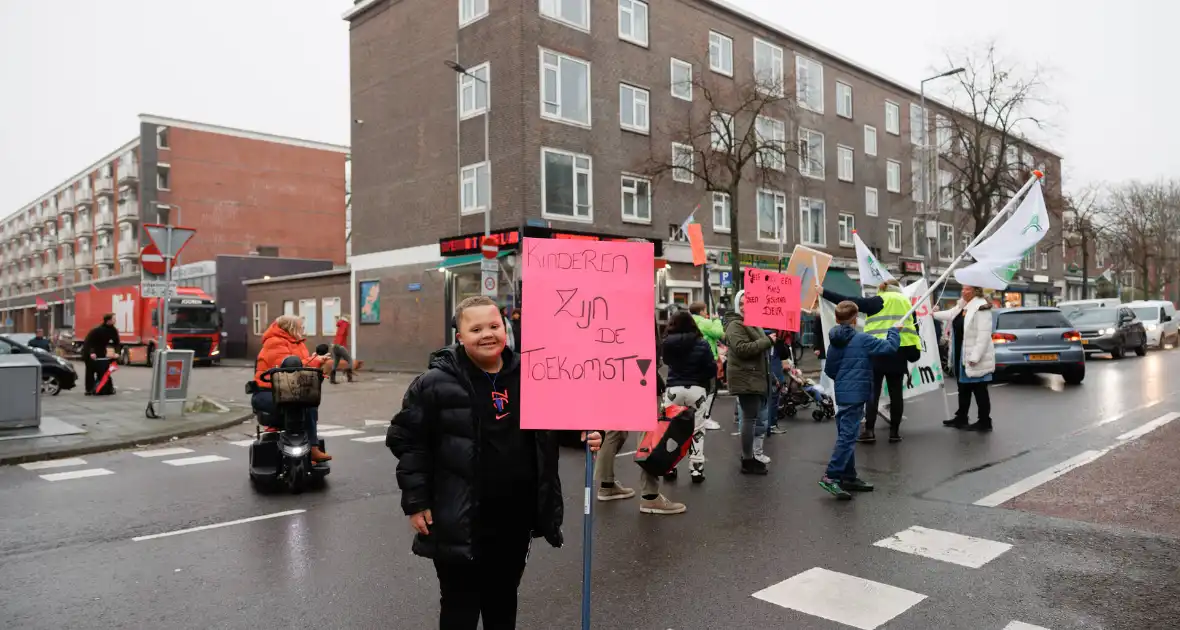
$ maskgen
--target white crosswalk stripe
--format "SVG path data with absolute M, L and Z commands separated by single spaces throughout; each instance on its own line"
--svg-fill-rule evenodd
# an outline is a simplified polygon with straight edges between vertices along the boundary
M 390 421 L 386 420 L 374 420 L 370 419 L 365 421 L 365 427 L 378 426 L 384 426 L 389 425 Z
M 149 458 L 164 457 L 183 454 L 192 453 L 193 450 L 187 448 L 178 447 L 174 448 L 169 448 L 141 451 L 137 451 L 132 454 L 142 458 Z
M 1002 630 L 1050 630 L 1047 628 L 1018 621 L 1012 621 Z
M 20 467 L 28 471 L 85 465 L 86 461 L 80 458 L 68 458 L 66 459 L 52 460 L 19 464 Z
M 351 441 L 358 442 L 366 443 L 370 443 L 383 442 L 387 437 L 382 435 L 378 435 L 376 436 L 368 436 L 356 438 L 352 438 Z
M 934 559 L 972 568 L 979 568 L 1011 549 L 1013 545 L 919 526 L 913 526 L 873 544 L 875 546 Z
M 318 431 L 317 435 L 322 438 L 327 437 L 341 437 L 351 435 L 359 435 L 365 432 L 354 429 L 345 429 L 341 429 L 326 431 Z
M 247 439 L 234 441 L 229 442 L 229 444 L 240 447 L 247 447 L 253 444 L 256 441 L 253 439 Z
M 753 597 L 772 604 L 864 630 L 873 630 L 897 617 L 925 599 L 925 595 L 885 584 L 821 568 L 815 567 L 753 594 Z M 850 597 L 854 597 L 855 605 L 850 605 Z
M 317 430 L 321 431 L 324 430 L 332 430 L 341 429 L 345 428 L 341 425 L 321 423 L 317 425 Z
M 114 472 L 103 468 L 98 468 L 94 469 L 86 469 L 40 475 L 42 479 L 53 482 L 114 474 Z
M 216 455 L 205 455 L 179 459 L 169 460 L 164 460 L 163 463 L 173 466 L 184 466 L 224 461 L 228 461 L 230 458 Z

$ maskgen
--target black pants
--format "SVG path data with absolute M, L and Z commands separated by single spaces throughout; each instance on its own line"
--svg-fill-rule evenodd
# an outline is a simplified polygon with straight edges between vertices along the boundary
M 883 382 L 888 385 L 890 401 L 890 422 L 894 430 L 900 427 L 904 408 L 903 395 L 904 391 L 903 382 L 904 374 L 885 374 L 875 370 L 874 375 L 874 396 L 867 406 L 865 417 L 865 430 L 874 430 L 881 398 Z
M 971 396 L 974 394 L 978 410 L 978 420 L 981 425 L 990 427 L 992 423 L 990 413 L 991 409 L 988 382 L 976 382 L 970 383 L 958 382 L 958 408 L 954 419 L 961 423 L 967 423 L 970 408 Z
M 482 614 L 484 630 L 515 630 L 518 602 L 517 593 L 525 566 L 531 541 L 529 533 L 522 535 L 477 545 L 476 560 L 469 562 L 435 562 L 441 593 L 440 630 L 475 630 Z

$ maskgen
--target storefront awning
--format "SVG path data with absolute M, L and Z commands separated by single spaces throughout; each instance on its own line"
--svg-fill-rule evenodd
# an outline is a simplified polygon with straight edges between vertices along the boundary
M 447 269 L 453 269 L 459 267 L 478 264 L 483 258 L 482 253 L 450 257 L 444 260 L 437 265 L 436 269 L 442 270 Z M 497 258 L 502 258 L 514 252 L 510 250 L 502 250 L 498 253 Z
M 861 295 L 861 287 L 859 283 L 849 277 L 843 270 L 833 269 L 829 269 L 826 274 L 824 279 L 823 286 L 826 289 L 842 295 L 851 296 L 856 296 Z

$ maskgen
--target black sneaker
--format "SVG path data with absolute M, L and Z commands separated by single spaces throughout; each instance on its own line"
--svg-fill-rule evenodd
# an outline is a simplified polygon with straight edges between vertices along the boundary
M 891 443 L 896 443 L 902 441 L 902 437 L 900 435 L 897 431 L 891 431 L 888 440 Z
M 678 477 L 678 472 L 676 468 L 673 468 L 662 477 L 666 480 L 675 481 Z
M 968 422 L 965 420 L 961 420 L 956 417 L 949 420 L 943 421 L 943 426 L 947 427 L 960 429 L 968 426 Z
M 705 475 L 702 467 L 693 467 L 690 472 L 691 479 L 692 483 L 697 484 L 705 482 Z
M 768 475 L 768 469 L 766 465 L 756 459 L 743 459 L 741 462 L 741 468 L 740 472 L 743 474 L 756 475 Z
M 819 486 L 840 500 L 850 500 L 853 498 L 851 494 L 841 487 L 840 482 L 825 476 L 819 481 Z
M 865 443 L 870 444 L 876 442 L 874 430 L 865 428 L 857 439 L 857 443 Z
M 843 480 L 838 482 L 841 488 L 849 492 L 872 492 L 874 489 L 874 485 L 859 478 L 856 478 L 851 480 Z
M 978 432 L 991 432 L 993 429 L 991 423 L 976 422 L 963 427 L 964 430 Z

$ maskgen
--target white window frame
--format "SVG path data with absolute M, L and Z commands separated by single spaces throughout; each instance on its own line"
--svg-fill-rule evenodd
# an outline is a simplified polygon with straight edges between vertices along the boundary
M 1041 261 L 1041 270 L 1046 272 L 1049 268 L 1049 253 L 1044 251 L 1040 253 Z
M 466 166 L 461 169 L 460 178 L 461 215 L 483 214 L 490 208 L 491 184 L 491 173 L 490 160 Z M 481 183 L 487 186 L 487 204 L 479 204 L 479 195 Z M 474 199 L 469 198 L 467 192 L 467 186 L 470 182 L 473 186 Z M 481 182 L 480 170 L 485 171 Z
M 584 128 L 591 128 L 593 99 L 591 95 L 592 75 L 591 62 L 545 48 L 539 48 L 540 91 L 539 89 L 540 112 L 541 118 Z M 586 80 L 585 91 L 587 100 L 586 107 L 586 122 L 564 117 L 563 112 L 561 81 L 561 66 L 563 60 L 584 65 L 586 69 Z M 557 113 L 551 114 L 546 111 L 545 90 L 546 84 L 545 80 L 547 68 L 554 69 L 557 79 L 556 100 Z M 555 66 L 547 66 L 545 59 L 546 54 L 557 56 L 557 62 Z
M 481 19 L 489 14 L 489 0 L 459 0 L 459 27 L 461 28 Z M 479 9 L 482 5 L 482 10 Z
M 916 157 L 911 158 L 911 196 L 914 201 L 920 203 L 925 203 L 926 199 L 924 182 L 922 181 L 921 164 L 920 160 Z
M 297 316 L 303 320 L 305 333 L 310 336 L 315 335 L 319 319 L 318 314 L 318 298 L 300 298 L 298 302 L 299 311 Z M 310 304 L 310 309 L 304 307 Z
M 1035 246 L 1023 253 L 1023 268 L 1027 271 L 1036 271 L 1037 263 Z
M 901 163 L 896 160 L 886 160 L 886 183 L 887 191 L 893 193 L 901 193 Z
M 938 250 L 938 259 L 943 262 L 949 262 L 954 260 L 956 248 L 955 231 L 953 224 L 943 223 L 938 224 L 938 233 L 936 243 Z M 949 256 L 944 256 L 942 247 L 943 243 L 944 229 L 949 230 L 949 236 L 950 252 Z
M 460 120 L 464 120 L 484 114 L 490 109 L 490 62 L 485 62 L 467 70 L 467 72 L 458 74 L 458 85 Z M 467 107 L 465 95 L 470 89 L 471 97 L 471 108 Z M 483 106 L 478 105 L 481 91 L 484 99 Z
M 854 182 L 854 151 L 852 147 L 837 144 L 838 166 L 838 180 L 846 182 Z
M 619 96 L 619 120 L 621 128 L 626 130 L 644 134 L 648 134 L 650 130 L 650 94 L 648 90 L 626 83 L 620 83 Z M 625 91 L 631 91 L 631 117 L 636 122 L 629 124 L 625 119 L 625 110 L 623 104 L 623 95 Z M 642 115 L 642 121 L 638 120 Z
M 840 247 L 854 247 L 853 234 L 856 230 L 855 223 L 855 214 L 840 213 L 838 216 L 838 223 L 837 228 L 838 240 Z
M 283 315 L 296 315 L 296 302 L 293 300 L 283 300 Z
M 618 0 L 618 39 L 635 44 L 644 48 L 648 48 L 650 25 L 650 13 L 648 5 L 644 0 Z M 643 16 L 643 32 L 641 37 L 635 34 L 635 17 L 640 11 Z M 624 32 L 624 22 L 625 16 L 629 21 L 631 32 L 630 34 Z
M 786 168 L 786 125 L 784 121 L 765 116 L 757 116 L 755 123 L 755 134 L 759 147 L 776 144 L 780 147 L 778 153 L 771 153 L 764 159 L 761 149 L 756 156 L 756 162 L 759 166 L 785 172 Z M 768 138 L 759 127 L 760 122 L 772 132 Z
M 713 232 L 718 233 L 730 233 L 730 222 L 731 199 L 729 194 L 724 192 L 713 192 L 712 197 Z M 718 223 L 718 212 L 721 211 L 722 221 Z
M 811 246 L 826 247 L 826 203 L 823 199 L 804 197 L 800 196 L 799 213 L 800 243 Z M 820 209 L 823 213 L 822 229 L 820 230 L 821 240 L 817 241 L 813 241 L 809 239 L 809 222 L 811 218 L 811 213 L 813 209 L 810 204 L 816 202 L 821 205 Z M 805 211 L 808 217 L 805 221 L 804 215 Z
M 710 70 L 729 77 L 733 77 L 733 67 L 734 63 L 733 50 L 733 38 L 715 31 L 709 31 L 709 62 Z M 725 64 L 726 58 L 728 54 L 728 65 Z M 716 55 L 713 53 L 716 49 Z
M 938 181 L 938 204 L 940 209 L 949 211 L 953 210 L 954 196 L 954 178 L 953 173 L 945 169 L 938 169 L 937 175 Z
M 798 137 L 800 145 L 800 156 L 799 171 L 802 176 L 813 179 L 824 180 L 826 173 L 825 137 L 824 133 L 800 127 Z M 813 159 L 810 140 L 813 135 L 819 137 L 819 160 Z M 818 174 L 813 168 L 818 162 Z
M 759 242 L 778 243 L 784 238 L 787 201 L 786 194 L 775 190 L 759 188 L 756 192 L 755 203 L 757 238 Z M 763 236 L 762 214 L 760 204 L 765 195 L 769 195 L 773 205 L 775 225 L 773 230 L 774 238 L 767 238 Z
M 693 100 L 693 67 L 691 63 L 672 57 L 670 60 L 670 93 L 674 98 L 690 102 Z M 681 69 L 687 69 L 688 75 L 688 81 L 679 81 L 676 76 L 678 67 Z M 686 94 L 683 88 L 679 94 L 677 90 L 678 87 L 686 87 Z
M 620 209 L 623 222 L 629 223 L 652 224 L 652 187 L 650 179 L 641 176 L 624 173 L 620 177 L 621 199 Z M 639 189 L 639 183 L 646 184 L 646 196 L 648 215 L 646 219 L 635 213 L 628 215 L 626 209 L 626 201 L 629 194 L 634 200 L 632 207 L 637 209 L 640 196 Z
M 539 0 L 539 11 L 541 16 L 582 31 L 586 32 L 590 32 L 590 22 L 591 0 L 582 0 L 583 4 L 583 10 L 580 18 L 582 23 L 570 20 L 560 15 L 560 10 L 561 0 Z
M 676 182 L 690 184 L 694 183 L 695 179 L 695 150 L 692 145 L 672 142 L 672 179 Z M 685 169 L 678 165 L 683 164 L 677 156 L 683 154 L 687 154 L 689 158 L 687 163 L 689 168 Z
M 866 156 L 877 156 L 878 144 L 877 130 L 875 127 L 868 125 L 864 125 L 864 152 Z
M 156 126 L 156 143 L 157 149 L 169 150 L 171 148 L 170 143 L 170 134 L 169 132 L 170 128 L 166 126 Z M 163 138 L 164 142 L 160 142 Z
M 837 115 L 848 119 L 852 119 L 854 110 L 853 91 L 851 84 L 840 81 L 836 81 L 836 106 Z
M 325 297 L 320 299 L 320 324 L 322 336 L 330 337 L 335 335 L 336 324 L 342 314 L 341 308 L 342 302 L 340 297 Z M 334 305 L 334 309 L 329 308 L 329 304 Z
M 710 118 L 710 145 L 713 150 L 718 151 L 728 152 L 734 147 L 730 146 L 736 144 L 735 139 L 735 131 L 733 121 L 733 115 L 724 112 L 716 111 L 712 111 Z M 723 129 L 726 135 L 724 136 L 720 133 Z
M 825 95 L 823 73 L 823 65 L 814 59 L 796 54 L 796 101 L 800 107 L 820 114 L 824 113 L 824 99 Z M 812 99 L 817 88 L 812 83 L 811 70 L 818 70 L 818 99 Z M 818 104 L 809 103 L 810 100 L 818 100 Z M 805 73 L 804 69 L 808 66 L 813 66 Z
M 903 223 L 899 220 L 890 219 L 888 222 L 888 244 L 887 242 L 888 251 L 892 253 L 898 253 L 902 252 L 902 235 Z
M 923 130 L 924 128 L 928 129 L 928 124 L 923 127 L 923 123 L 928 123 L 928 114 L 918 103 L 910 103 L 909 112 L 909 117 L 911 129 L 910 132 L 910 140 L 912 145 L 919 146 L 923 144 L 924 137 Z M 915 126 L 915 113 L 917 113 L 919 120 Z
M 865 215 L 871 217 L 875 217 L 879 216 L 879 193 L 877 188 L 865 186 Z
M 900 108 L 899 104 L 893 101 L 885 100 L 885 129 L 887 133 L 900 137 Z
M 913 255 L 916 257 L 924 257 L 930 254 L 928 250 L 930 246 L 930 238 L 926 231 L 928 219 L 916 217 L 913 219 L 911 232 L 913 249 Z M 919 238 L 919 226 L 923 227 L 922 234 L 922 238 Z M 937 233 L 936 235 L 934 246 L 937 247 Z
M 772 96 L 783 97 L 785 92 L 784 53 L 782 47 L 756 37 L 752 39 L 754 56 L 752 61 L 757 92 Z M 764 84 L 760 80 L 761 76 L 759 72 L 757 61 L 758 57 L 758 50 L 760 45 L 768 48 L 771 55 L 771 63 L 773 64 L 777 61 L 777 70 L 773 67 L 768 70 L 777 76 L 769 77 L 773 87 L 777 87 L 777 90 L 763 91 Z
M 585 223 L 592 223 L 594 214 L 593 195 L 593 160 L 591 156 L 561 149 L 541 147 L 541 195 L 542 217 L 549 219 Z M 573 198 L 573 215 L 566 215 L 549 213 L 547 205 L 546 168 L 546 153 L 571 157 L 572 181 L 574 185 Z M 586 194 L 587 216 L 578 215 L 578 173 L 583 173 L 587 175 L 587 187 Z M 579 159 L 584 159 L 588 162 L 586 168 L 579 168 L 577 164 Z
M 170 191 L 171 177 L 171 168 L 169 163 L 161 162 L 157 164 L 156 175 L 156 180 L 157 190 L 162 191 Z M 168 186 L 161 186 L 161 169 L 167 172 L 166 178 Z
M 949 119 L 941 114 L 937 114 L 935 118 L 936 128 L 936 141 L 939 153 L 948 153 L 952 145 L 952 127 Z
M 254 336 L 262 336 L 269 325 L 268 312 L 268 302 L 254 302 L 252 305 L 252 331 Z

